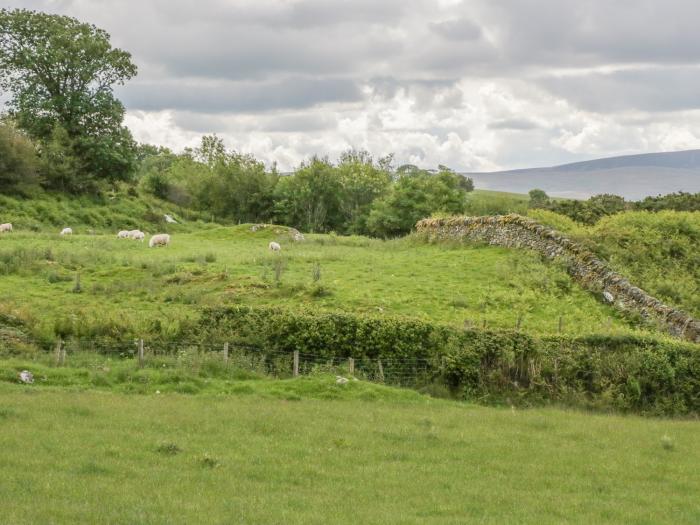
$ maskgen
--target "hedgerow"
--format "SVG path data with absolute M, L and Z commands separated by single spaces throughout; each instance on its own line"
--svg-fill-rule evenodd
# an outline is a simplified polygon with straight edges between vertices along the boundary
M 294 352 L 329 358 L 337 357 L 400 362 L 402 358 L 424 359 L 431 369 L 430 380 L 445 383 L 458 397 L 496 403 L 533 404 L 549 402 L 658 415 L 696 415 L 700 413 L 700 346 L 666 339 L 638 336 L 602 335 L 575 337 L 565 335 L 536 337 L 521 332 L 455 328 L 418 320 L 343 313 L 293 312 L 281 309 L 234 306 L 205 309 L 197 330 L 216 340 L 228 339 L 278 352 Z

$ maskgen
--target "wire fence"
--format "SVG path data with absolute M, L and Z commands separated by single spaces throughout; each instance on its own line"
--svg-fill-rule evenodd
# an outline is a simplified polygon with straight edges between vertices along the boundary
M 232 371 L 245 371 L 280 378 L 301 376 L 323 372 L 397 386 L 415 387 L 429 383 L 444 370 L 444 362 L 438 357 L 432 359 L 410 356 L 357 356 L 337 355 L 330 351 L 316 353 L 282 350 L 241 343 L 189 341 L 150 341 L 142 339 L 117 340 L 108 338 L 29 341 L 25 339 L 21 344 L 0 340 L 0 353 L 7 355 L 21 355 L 25 358 L 38 360 L 60 367 L 82 366 L 92 357 L 134 361 L 134 366 L 142 368 L 158 368 L 162 366 L 176 364 L 196 371 L 206 366 L 209 370 L 220 367 Z M 35 348 L 33 353 L 22 352 L 22 348 Z

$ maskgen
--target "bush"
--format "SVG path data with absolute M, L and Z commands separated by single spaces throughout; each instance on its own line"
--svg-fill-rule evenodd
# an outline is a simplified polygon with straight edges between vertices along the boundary
M 209 334 L 215 340 L 234 339 L 241 343 L 257 345 L 272 353 L 290 353 L 294 351 L 324 359 L 352 357 L 360 362 L 375 362 L 380 359 L 393 364 L 392 373 L 398 378 L 420 375 L 425 384 L 441 381 L 466 399 L 524 404 L 550 402 L 659 415 L 700 414 L 700 347 L 694 344 L 637 336 L 553 336 L 537 338 L 520 332 L 470 329 L 462 330 L 417 320 L 338 313 L 291 312 L 272 308 L 254 309 L 238 306 L 205 309 L 196 332 Z

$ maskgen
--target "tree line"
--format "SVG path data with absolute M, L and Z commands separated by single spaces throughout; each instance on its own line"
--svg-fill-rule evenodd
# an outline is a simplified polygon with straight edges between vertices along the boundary
M 534 189 L 529 192 L 529 208 L 535 208 L 546 209 L 568 217 L 577 222 L 590 225 L 595 224 L 599 219 L 625 211 L 649 211 L 653 212 L 665 210 L 680 211 L 700 211 L 700 193 L 676 192 L 665 195 L 649 196 L 639 201 L 629 201 L 620 196 L 612 194 L 603 194 L 595 195 L 586 200 L 558 199 L 551 199 L 542 189 Z
M 215 218 L 241 222 L 276 222 L 290 225 L 309 232 L 331 232 L 391 237 L 407 233 L 420 218 L 436 213 L 456 214 L 465 212 L 467 191 L 473 191 L 473 182 L 444 166 L 434 170 L 424 170 L 410 164 L 393 168 L 391 155 L 376 160 L 366 151 L 348 150 L 334 163 L 327 158 L 315 157 L 303 162 L 290 174 L 280 174 L 274 166 L 270 169 L 254 157 L 227 150 L 219 137 L 204 136 L 199 147 L 176 154 L 165 148 L 140 146 L 141 164 L 136 176 L 142 188 L 153 195 L 180 205 L 210 212 Z

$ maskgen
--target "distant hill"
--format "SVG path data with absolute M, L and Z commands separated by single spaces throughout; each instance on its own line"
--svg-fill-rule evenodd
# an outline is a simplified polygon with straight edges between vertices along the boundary
M 486 173 L 463 173 L 473 179 L 477 188 L 482 189 L 520 193 L 525 193 L 534 188 L 539 188 L 554 196 L 573 198 L 586 198 L 596 194 L 609 193 L 620 195 L 631 200 L 637 200 L 652 195 L 664 194 L 680 191 L 695 193 L 700 191 L 700 150 L 689 150 L 685 151 L 654 153 L 613 157 L 549 167 L 512 170 Z

